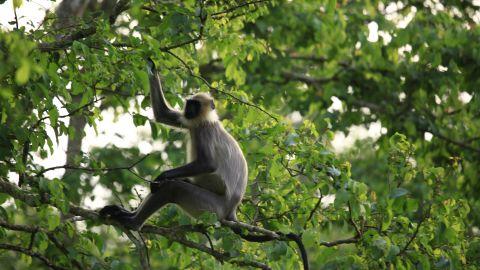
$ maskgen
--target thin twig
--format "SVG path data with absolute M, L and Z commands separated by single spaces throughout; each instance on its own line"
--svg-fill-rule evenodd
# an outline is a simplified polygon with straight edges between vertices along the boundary
M 207 239 L 209 243 L 210 247 L 212 250 L 213 251 L 215 251 L 212 240 L 211 239 L 208 233 L 207 232 L 203 232 L 203 234 Z
M 52 170 L 63 169 L 79 170 L 91 172 L 95 172 L 102 171 L 106 172 L 120 170 L 130 170 L 141 162 L 149 156 L 151 154 L 147 154 L 132 164 L 127 166 L 114 167 L 110 168 L 96 168 L 80 167 L 68 165 L 61 165 L 47 168 L 40 171 L 35 175 L 37 177 L 42 175 L 47 172 Z M 137 173 L 131 172 L 135 174 Z
M 308 217 L 304 224 L 303 228 L 306 229 L 308 223 L 312 218 L 314 214 L 318 208 L 321 204 L 323 198 L 323 194 L 321 194 L 320 197 L 319 197 L 317 202 L 310 212 Z
M 349 220 L 352 225 L 354 228 L 357 234 L 357 236 L 361 236 L 362 235 L 361 231 L 353 219 L 351 205 L 350 201 L 348 201 Z
M 211 14 L 212 18 L 217 17 L 221 15 L 226 14 L 241 8 L 246 6 L 253 5 L 260 3 L 267 2 L 271 2 L 268 0 L 260 0 L 258 1 L 246 2 L 230 8 L 217 12 Z
M 81 110 L 92 105 L 97 102 L 102 100 L 106 98 L 107 97 L 103 96 L 88 103 L 79 107 L 64 115 L 62 115 L 58 116 L 58 119 L 62 118 L 69 117 L 75 114 Z M 30 132 L 34 131 L 41 123 L 43 121 L 49 118 L 49 116 L 46 116 L 41 118 L 31 127 L 29 129 Z
M 200 20 L 199 32 L 197 36 L 196 37 L 186 41 L 176 44 L 160 48 L 161 51 L 168 52 L 173 49 L 180 47 L 182 47 L 189 44 L 195 43 L 199 41 L 203 38 L 205 25 L 208 17 L 207 15 L 206 17 L 203 11 L 203 1 L 199 1 L 200 3 L 200 11 L 198 16 Z
M 147 248 L 144 244 L 143 246 L 143 242 L 138 240 L 133 234 L 133 233 L 128 230 L 124 230 L 124 232 L 127 236 L 134 244 L 135 245 L 140 257 L 140 262 L 143 270 L 150 270 L 150 264 L 148 258 L 147 252 L 145 251 Z
M 352 237 L 352 238 L 336 240 L 337 241 L 325 242 L 327 241 L 320 242 L 320 245 L 328 247 L 331 247 L 343 244 L 347 244 L 356 243 L 360 240 L 356 237 Z
M 16 10 L 17 9 L 14 5 L 13 9 L 15 18 L 16 29 L 18 30 L 19 29 L 19 25 L 18 18 Z
M 35 231 L 31 233 L 30 240 L 28 248 L 28 250 L 32 250 L 33 245 L 35 241 L 35 237 L 38 231 L 39 230 L 35 230 Z
M 399 255 L 404 254 L 407 250 L 409 246 L 417 236 L 419 232 L 420 227 L 427 218 L 429 214 L 424 215 L 417 225 L 413 235 L 412 236 L 401 251 L 400 250 Z M 429 210 L 430 212 L 430 207 Z
M 221 223 L 229 227 L 237 234 L 242 238 L 248 241 L 255 242 L 266 242 L 274 240 L 287 241 L 294 241 L 297 245 L 299 249 L 302 261 L 305 270 L 309 270 L 309 266 L 307 253 L 302 241 L 301 236 L 293 233 L 283 234 L 285 233 L 272 231 L 262 228 L 241 222 L 235 221 L 221 220 Z M 251 232 L 258 233 L 262 235 L 244 235 L 240 230 L 245 229 Z

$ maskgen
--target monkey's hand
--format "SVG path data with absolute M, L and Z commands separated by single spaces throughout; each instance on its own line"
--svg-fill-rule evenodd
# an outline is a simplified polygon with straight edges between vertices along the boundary
M 160 182 L 154 181 L 155 182 L 151 182 L 150 185 L 151 193 L 155 193 L 160 189 L 160 185 L 162 184 L 161 180 Z
M 121 207 L 117 205 L 108 205 L 104 207 L 99 211 L 100 216 L 101 216 L 104 218 L 117 218 L 123 216 L 132 216 L 135 214 L 132 212 L 128 211 L 122 207 Z
M 159 188 L 162 183 L 166 180 L 168 180 L 167 176 L 164 171 L 163 173 L 160 174 L 154 181 L 150 183 L 150 188 L 152 193 L 155 193 Z

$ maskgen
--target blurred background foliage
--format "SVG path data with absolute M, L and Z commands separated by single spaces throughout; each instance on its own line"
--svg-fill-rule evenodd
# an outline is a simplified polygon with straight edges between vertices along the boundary
M 250 184 L 239 214 L 240 221 L 275 231 L 300 233 L 308 252 L 311 269 L 474 269 L 480 268 L 479 212 L 480 206 L 480 100 L 478 92 L 480 76 L 480 20 L 479 1 L 375 1 L 320 0 L 312 1 L 123 1 L 105 0 L 100 2 L 75 0 L 61 2 L 56 11 L 47 13 L 40 26 L 26 27 L 13 20 L 9 29 L 0 31 L 0 257 L 3 269 L 139 269 L 138 252 L 121 231 L 95 221 L 79 221 L 69 215 L 70 203 L 82 206 L 87 198 L 95 198 L 94 188 L 99 185 L 113 192 L 108 202 L 134 206 L 141 199 L 135 189 L 165 169 L 185 163 L 184 134 L 153 122 L 145 112 L 150 106 L 148 82 L 145 70 L 145 57 L 153 58 L 160 70 L 169 103 L 183 106 L 182 96 L 207 90 L 214 95 L 224 126 L 239 142 L 248 160 Z M 168 228 L 198 223 L 207 225 L 209 238 L 203 234 L 184 232 L 184 238 L 226 253 L 235 260 L 224 262 L 204 252 L 154 234 L 144 234 L 152 269 L 237 269 L 233 261 L 258 261 L 274 269 L 299 269 L 301 264 L 296 246 L 290 242 L 248 243 L 210 217 L 195 221 L 173 206 L 169 206 L 151 219 L 149 223 Z M 97 128 L 103 112 L 112 108 L 117 115 L 129 114 L 135 126 L 146 127 L 152 132 L 138 139 L 161 141 L 164 145 L 145 156 L 137 147 L 117 147 L 112 144 L 85 152 L 81 150 L 86 127 Z M 343 134 L 354 134 L 352 127 L 380 127 L 377 135 L 333 151 L 332 140 Z M 59 162 L 56 169 L 43 166 L 37 160 L 50 158 L 60 137 L 68 137 L 66 163 Z M 45 195 L 51 200 L 33 207 L 24 201 L 23 193 Z M 67 168 L 62 176 L 47 177 L 46 172 Z M 37 226 L 37 233 L 22 230 L 11 225 Z M 14 0 L 12 10 L 21 9 L 23 2 Z M 21 188 L 16 194 L 8 184 L 13 183 Z

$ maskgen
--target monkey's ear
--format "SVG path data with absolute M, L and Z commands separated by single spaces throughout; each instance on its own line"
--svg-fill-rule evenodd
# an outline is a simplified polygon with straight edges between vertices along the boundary
M 210 101 L 210 106 L 213 111 L 215 109 L 215 105 L 213 100 Z

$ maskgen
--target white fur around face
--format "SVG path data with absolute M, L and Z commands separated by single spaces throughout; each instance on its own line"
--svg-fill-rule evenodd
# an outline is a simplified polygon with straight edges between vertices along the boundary
M 188 128 L 194 127 L 205 123 L 213 123 L 219 121 L 219 119 L 218 115 L 215 110 L 210 110 L 205 114 L 199 117 L 197 117 L 193 119 L 188 119 L 183 116 L 182 116 L 180 120 L 182 124 Z

